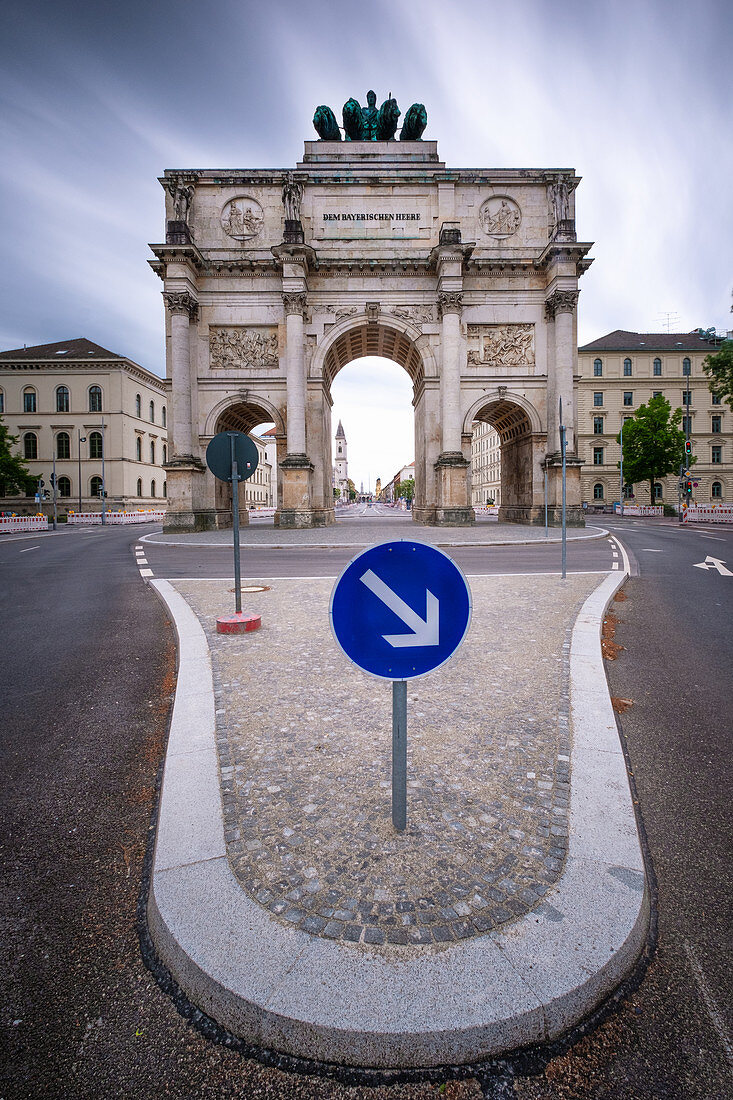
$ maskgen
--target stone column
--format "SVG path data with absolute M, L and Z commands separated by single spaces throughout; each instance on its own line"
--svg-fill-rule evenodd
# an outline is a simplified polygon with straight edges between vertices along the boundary
M 303 316 L 306 304 L 306 293 L 298 291 L 282 293 L 286 315 L 287 453 L 280 465 L 282 476 L 282 495 L 275 517 L 275 525 L 284 528 L 305 528 L 313 526 L 314 516 L 311 498 L 311 477 L 313 466 L 306 455 L 306 387 Z
M 470 502 L 469 470 L 471 462 L 466 460 L 462 448 L 460 319 L 462 310 L 462 295 L 460 291 L 441 291 L 438 296 L 441 319 L 441 453 L 436 464 L 439 481 L 440 502 L 436 515 L 437 525 L 460 526 L 473 524 L 475 517 Z
M 554 308 L 555 350 L 555 376 L 557 391 L 556 398 L 562 398 L 563 422 L 566 428 L 566 448 L 568 454 L 575 454 L 575 433 L 574 428 L 575 416 L 574 373 L 576 353 L 574 337 L 574 314 L 578 298 L 578 290 L 556 290 L 550 300 Z
M 583 460 L 576 455 L 575 432 L 575 393 L 574 386 L 575 358 L 574 313 L 578 298 L 578 291 L 574 289 L 557 289 L 545 302 L 545 315 L 548 322 L 548 398 L 547 419 L 548 430 L 546 467 L 548 473 L 549 523 L 557 527 L 561 521 L 562 479 L 559 428 L 559 399 L 562 398 L 562 418 L 566 431 L 567 522 L 569 526 L 584 526 L 581 502 L 580 470 Z
M 193 461 L 193 433 L 191 395 L 190 349 L 189 329 L 190 322 L 198 318 L 198 302 L 187 292 L 165 292 L 163 296 L 171 318 L 171 373 L 172 389 L 170 407 L 172 443 L 172 453 L 171 464 Z
M 287 455 L 306 457 L 305 413 L 305 371 L 303 314 L 306 306 L 306 295 L 302 293 L 283 293 L 286 316 L 286 366 L 287 388 Z

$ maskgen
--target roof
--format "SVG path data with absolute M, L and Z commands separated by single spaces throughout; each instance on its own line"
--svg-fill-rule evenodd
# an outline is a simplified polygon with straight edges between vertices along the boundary
M 336 433 L 336 438 L 346 438 L 344 430 L 340 419 Z
M 268 440 L 277 436 L 277 428 L 273 425 L 274 426 L 261 434 L 261 438 Z
M 624 330 L 616 330 L 579 348 L 579 352 L 616 351 L 695 351 L 707 354 L 713 353 L 718 345 L 714 341 L 706 339 L 695 330 L 689 333 L 641 333 Z
M 0 352 L 0 360 L 35 361 L 46 359 L 54 360 L 63 358 L 68 359 L 105 359 L 122 359 L 126 357 L 110 351 L 84 338 L 77 338 L 71 340 L 32 346 Z

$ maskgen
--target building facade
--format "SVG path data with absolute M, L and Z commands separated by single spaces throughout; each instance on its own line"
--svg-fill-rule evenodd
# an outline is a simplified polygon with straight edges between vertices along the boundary
M 218 431 L 234 428 L 247 432 L 266 420 L 275 423 L 278 446 L 278 526 L 316 527 L 334 522 L 331 385 L 338 372 L 351 361 L 373 354 L 390 358 L 407 372 L 412 382 L 415 425 L 415 520 L 448 526 L 473 522 L 470 488 L 471 436 L 475 420 L 489 421 L 498 430 L 503 446 L 501 519 L 543 523 L 544 473 L 548 471 L 551 523 L 559 520 L 561 487 L 556 410 L 561 397 L 568 426 L 568 512 L 571 522 L 583 523 L 574 430 L 578 280 L 589 265 L 590 244 L 576 241 L 575 193 L 580 180 L 572 169 L 446 169 L 434 141 L 400 141 L 306 141 L 303 159 L 291 169 L 251 168 L 166 171 L 160 182 L 166 196 L 165 241 L 151 246 L 166 308 L 167 375 L 171 389 L 172 452 L 167 529 L 206 528 L 226 522 L 213 480 L 204 463 L 206 445 Z
M 694 503 L 732 502 L 733 498 L 733 413 L 728 405 L 712 396 L 703 367 L 704 358 L 717 350 L 715 344 L 697 331 L 689 333 L 640 333 L 617 330 L 578 349 L 578 449 L 582 459 L 581 488 L 583 504 L 599 506 L 619 501 L 621 445 L 615 441 L 623 423 L 654 396 L 662 393 L 673 409 L 683 409 L 682 430 L 689 426 L 694 462 L 691 468 Z M 655 482 L 654 501 L 650 500 L 650 484 L 625 485 L 624 498 L 632 503 L 677 505 L 679 476 L 675 472 Z
M 272 444 L 263 437 L 251 434 L 250 437 L 255 444 L 258 456 L 258 465 L 253 476 L 244 483 L 244 501 L 246 509 L 270 508 L 274 507 L 273 492 L 273 469 L 268 451 Z
M 101 510 L 103 476 L 108 509 L 160 508 L 166 501 L 168 448 L 168 407 L 164 381 L 130 359 L 115 354 L 84 338 L 0 352 L 0 414 L 11 435 L 19 437 L 14 449 L 23 458 L 32 476 L 50 486 L 54 457 L 57 477 L 57 506 L 61 512 Z M 51 510 L 52 503 L 36 504 L 34 497 L 3 496 L 1 507 L 23 513 Z
M 501 440 L 497 432 L 489 423 L 477 422 L 473 428 L 471 448 L 471 485 L 472 503 L 474 507 L 490 504 L 499 506 L 501 502 Z

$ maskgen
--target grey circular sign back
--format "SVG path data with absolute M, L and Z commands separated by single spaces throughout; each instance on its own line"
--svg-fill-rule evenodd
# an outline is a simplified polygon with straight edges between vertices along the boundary
M 219 432 L 207 445 L 206 462 L 208 467 L 217 479 L 231 483 L 232 477 L 231 437 L 234 436 L 235 453 L 238 473 L 240 480 L 247 480 L 253 475 L 257 468 L 258 462 L 258 454 L 256 445 L 250 437 L 241 432 Z

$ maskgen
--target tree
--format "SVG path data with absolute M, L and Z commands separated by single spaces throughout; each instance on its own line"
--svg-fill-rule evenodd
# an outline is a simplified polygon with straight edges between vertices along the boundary
M 354 482 L 349 478 L 347 481 L 349 493 L 349 500 L 351 501 L 356 500 L 357 494 Z
M 651 399 L 647 405 L 641 405 L 636 414 L 623 425 L 623 465 L 624 479 L 631 484 L 643 481 L 650 481 L 650 501 L 654 503 L 654 482 L 668 474 L 678 472 L 681 465 L 685 463 L 685 434 L 679 427 L 682 417 L 682 408 L 677 408 L 673 414 L 669 401 L 661 395 Z M 620 433 L 616 438 L 618 443 L 621 439 Z
M 6 495 L 26 493 L 33 479 L 23 460 L 17 455 L 11 454 L 10 448 L 18 443 L 18 437 L 10 435 L 7 428 L 0 418 L 0 484 L 4 485 Z
M 703 368 L 709 377 L 709 390 L 715 395 L 725 400 L 733 409 L 733 340 L 726 340 L 718 352 L 707 356 L 703 362 Z
M 399 482 L 395 490 L 396 496 L 404 499 L 409 502 L 413 500 L 414 496 L 415 482 L 413 478 L 410 478 Z

